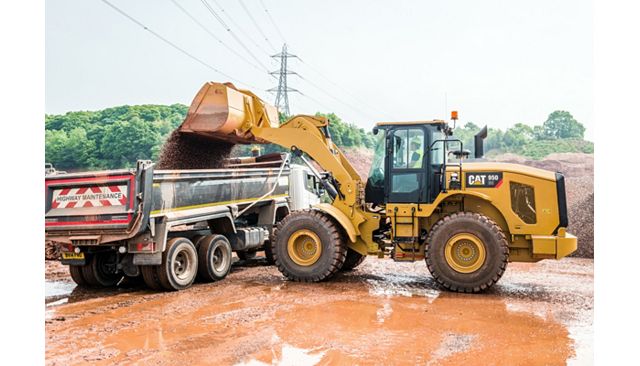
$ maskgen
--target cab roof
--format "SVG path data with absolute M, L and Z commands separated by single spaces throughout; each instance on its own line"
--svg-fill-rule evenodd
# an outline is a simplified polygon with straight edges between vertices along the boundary
M 433 124 L 443 124 L 448 123 L 443 120 L 427 120 L 425 121 L 402 121 L 382 122 L 378 122 L 377 121 L 376 126 L 380 127 L 387 126 L 410 125 L 414 125 Z

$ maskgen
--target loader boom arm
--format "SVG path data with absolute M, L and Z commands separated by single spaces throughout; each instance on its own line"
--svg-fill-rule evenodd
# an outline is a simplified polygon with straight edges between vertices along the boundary
M 183 133 L 190 133 L 221 141 L 237 143 L 273 143 L 296 152 L 301 152 L 309 156 L 323 169 L 332 175 L 338 193 L 331 205 L 338 210 L 328 209 L 337 220 L 342 223 L 352 242 L 360 234 L 358 227 L 367 220 L 362 192 L 364 187 L 360 177 L 341 151 L 333 142 L 330 137 L 328 120 L 323 117 L 303 115 L 296 115 L 279 126 L 277 110 L 249 91 L 237 89 L 233 84 L 209 82 L 202 87 L 192 103 L 185 120 L 179 130 Z

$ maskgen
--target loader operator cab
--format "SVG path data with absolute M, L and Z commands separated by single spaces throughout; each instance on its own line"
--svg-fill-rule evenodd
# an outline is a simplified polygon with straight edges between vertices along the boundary
M 431 203 L 440 191 L 441 173 L 444 157 L 443 141 L 446 125 L 444 121 L 436 120 L 420 122 L 400 122 L 378 123 L 374 129 L 376 140 L 375 150 L 371 168 L 365 190 L 365 201 L 382 206 L 387 203 Z

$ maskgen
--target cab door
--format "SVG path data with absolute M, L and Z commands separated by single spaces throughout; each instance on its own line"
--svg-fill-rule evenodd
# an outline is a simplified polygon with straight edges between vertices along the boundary
M 391 129 L 387 136 L 387 179 L 386 186 L 387 190 L 386 194 L 388 203 L 423 203 L 427 201 L 427 193 L 428 191 L 426 175 L 427 171 L 426 162 L 426 130 L 421 126 L 405 126 Z

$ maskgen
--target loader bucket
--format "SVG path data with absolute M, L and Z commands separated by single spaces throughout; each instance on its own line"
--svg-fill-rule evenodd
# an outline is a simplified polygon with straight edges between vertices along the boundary
M 189 109 L 186 118 L 178 130 L 182 133 L 194 134 L 216 140 L 228 142 L 246 144 L 263 142 L 256 139 L 251 133 L 251 128 L 256 126 L 265 127 L 278 127 L 278 114 L 276 108 L 265 103 L 251 92 L 239 90 L 230 83 L 224 83 L 207 82 L 196 95 Z

